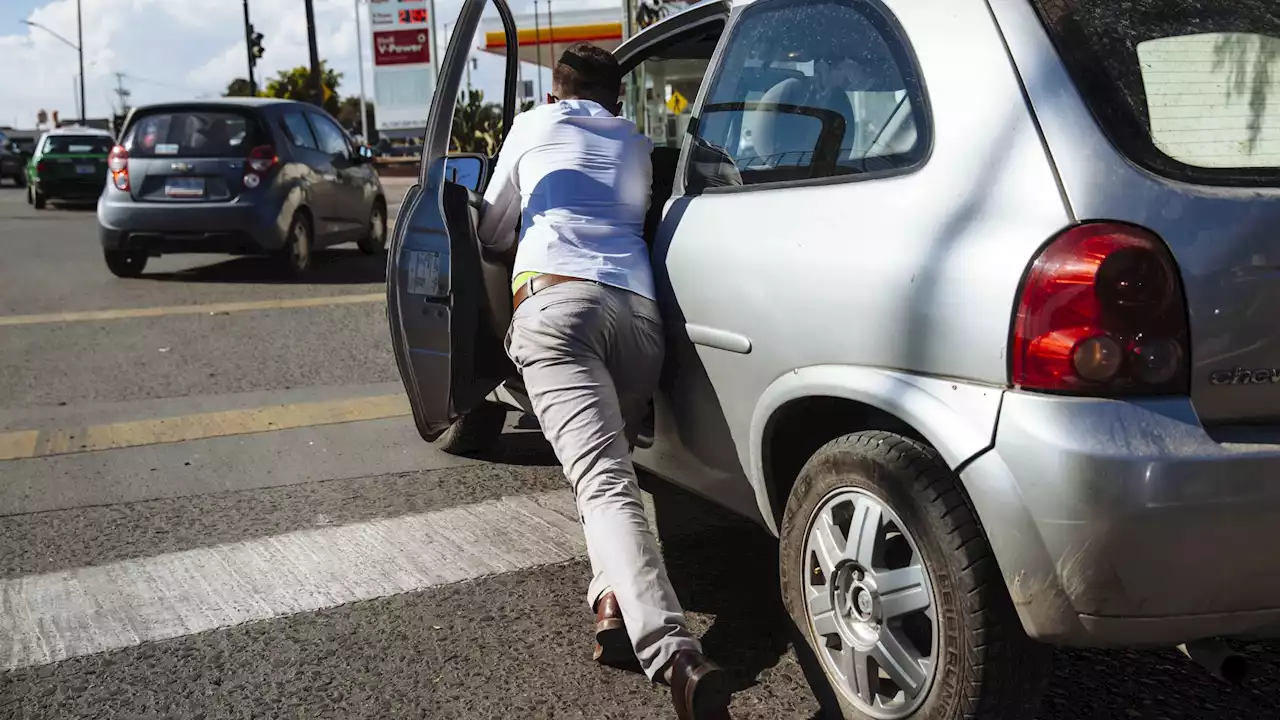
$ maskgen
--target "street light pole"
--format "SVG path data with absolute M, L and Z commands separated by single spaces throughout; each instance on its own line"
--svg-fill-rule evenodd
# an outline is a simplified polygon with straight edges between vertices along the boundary
M 85 84 L 82 29 L 81 0 L 77 0 L 77 48 L 79 60 L 80 85 L 79 89 L 80 99 L 80 125 L 85 124 L 87 114 L 85 96 Z
M 39 28 L 66 45 L 77 51 L 79 59 L 79 103 L 80 109 L 77 113 L 80 117 L 80 123 L 84 124 L 85 115 L 84 106 L 85 98 L 84 75 L 84 66 L 82 46 L 82 30 L 80 26 L 80 0 L 77 0 L 78 39 L 81 39 L 81 44 L 74 43 L 41 24 L 27 20 L 20 20 L 21 23 L 31 27 Z
M 359 79 L 360 95 L 361 132 L 364 144 L 370 144 L 368 130 L 363 64 L 363 50 L 362 33 L 360 19 L 360 0 L 353 0 L 355 15 L 357 42 L 357 63 Z

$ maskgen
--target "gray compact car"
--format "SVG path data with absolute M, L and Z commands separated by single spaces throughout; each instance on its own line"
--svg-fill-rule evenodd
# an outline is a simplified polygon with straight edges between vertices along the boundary
M 1266 71 L 1280 43 L 1280 20 L 1270 3 L 1212 0 L 1192 4 L 1149 0 L 712 0 L 646 28 L 616 51 L 629 76 L 628 109 L 655 141 L 650 241 L 669 338 L 652 447 L 635 453 L 640 466 L 754 520 L 779 538 L 782 597 L 847 718 L 1009 718 L 1031 714 L 1048 674 L 1052 645 L 1180 647 L 1217 674 L 1237 679 L 1247 667 L 1220 639 L 1280 630 L 1280 119 L 1280 88 Z M 529 408 L 501 344 L 511 314 L 508 269 L 478 250 L 473 230 L 489 159 L 445 154 L 456 91 L 485 0 L 466 0 L 441 72 L 424 146 L 424 174 L 405 202 L 392 239 L 388 299 L 394 349 L 420 434 L 454 452 L 477 451 L 498 436 L 506 408 Z M 503 0 L 495 0 L 507 32 L 508 58 L 516 56 L 514 28 Z M 508 67 L 507 124 L 516 80 Z
M 132 111 L 108 160 L 108 181 L 97 206 L 100 232 L 107 267 L 118 276 L 140 276 L 149 257 L 172 253 L 277 254 L 292 273 L 303 274 L 312 266 L 313 250 L 353 241 L 368 255 L 384 251 L 388 212 L 382 186 L 372 166 L 372 150 L 355 144 L 333 118 L 316 106 L 286 100 L 247 98 L 227 99 L 146 106 Z

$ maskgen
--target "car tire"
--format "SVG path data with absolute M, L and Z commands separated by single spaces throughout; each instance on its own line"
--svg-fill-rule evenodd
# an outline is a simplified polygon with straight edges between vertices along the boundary
M 303 211 L 297 211 L 293 217 L 289 229 L 285 244 L 281 251 L 281 258 L 289 274 L 294 277 L 301 277 L 306 275 L 313 266 L 314 249 L 312 239 L 312 227 L 308 216 Z
M 983 531 L 955 475 L 928 444 L 893 433 L 870 431 L 850 434 L 827 443 L 806 462 L 789 496 L 781 526 L 780 573 L 784 605 L 815 657 L 829 687 L 828 704 L 848 720 L 998 720 L 1032 717 L 1049 676 L 1052 649 L 1025 636 Z M 852 669 L 845 677 L 864 677 L 861 683 L 836 675 L 836 667 Z
M 135 278 L 140 277 L 148 261 L 148 257 L 145 252 L 134 250 L 104 250 L 104 259 L 109 270 L 118 277 L 125 278 Z
M 370 256 L 379 254 L 385 251 L 387 239 L 387 214 L 385 206 L 381 200 L 376 200 L 370 214 L 369 231 L 365 238 L 361 239 L 357 244 L 361 252 Z
M 34 205 L 33 191 L 32 187 L 28 184 L 26 187 L 26 201 L 28 205 Z
M 46 196 L 37 189 L 32 189 L 32 205 L 35 209 L 40 210 L 45 209 L 47 202 Z
M 500 436 L 505 425 L 508 410 L 504 404 L 486 401 L 455 421 L 453 425 L 432 444 L 447 454 L 459 456 L 473 456 L 484 452 L 490 448 Z

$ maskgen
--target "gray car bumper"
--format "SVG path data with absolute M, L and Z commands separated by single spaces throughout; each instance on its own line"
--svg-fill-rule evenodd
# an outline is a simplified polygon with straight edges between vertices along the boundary
M 109 188 L 99 201 L 98 214 L 101 242 L 106 249 L 146 248 L 167 253 L 194 252 L 257 252 L 277 250 L 284 246 L 288 228 L 288 218 L 284 217 L 279 204 L 245 202 L 242 198 L 232 202 L 210 203 L 150 202 L 120 201 L 113 198 L 120 194 Z
M 1200 425 L 1190 402 L 1184 399 L 1134 402 L 1074 399 L 1008 392 L 1003 400 L 994 448 L 970 463 L 961 474 L 986 527 L 1012 597 L 1027 631 L 1034 637 L 1069 644 L 1108 645 L 1170 644 L 1209 636 L 1272 633 L 1280 629 L 1280 447 L 1280 428 L 1255 430 L 1247 442 L 1225 442 L 1210 436 Z

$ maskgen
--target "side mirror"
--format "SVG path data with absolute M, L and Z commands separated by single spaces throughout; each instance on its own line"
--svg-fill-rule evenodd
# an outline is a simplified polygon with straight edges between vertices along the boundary
M 355 156 L 354 158 L 356 162 L 363 163 L 371 163 L 374 159 L 374 153 L 372 148 L 367 145 L 363 144 L 356 147 Z
M 487 175 L 488 158 L 480 154 L 468 153 L 451 153 L 445 157 L 444 180 L 464 186 L 474 192 L 480 193 Z

